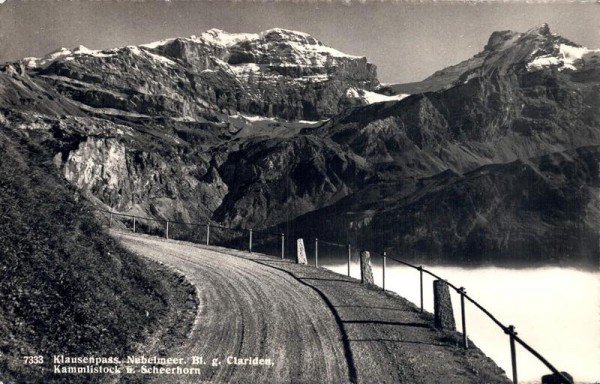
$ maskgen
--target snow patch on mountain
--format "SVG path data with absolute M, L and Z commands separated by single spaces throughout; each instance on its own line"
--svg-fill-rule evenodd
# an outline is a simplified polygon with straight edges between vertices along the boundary
M 255 40 L 259 39 L 259 34 L 243 33 L 229 33 L 219 29 L 213 28 L 201 34 L 200 39 L 201 40 L 208 43 L 224 47 L 230 47 L 238 43 L 245 41 L 251 40 Z M 195 36 L 191 36 L 190 39 L 197 41 L 199 40 Z
M 57 60 L 72 61 L 78 56 L 89 56 L 101 58 L 114 57 L 118 51 L 126 50 L 135 55 L 148 57 L 158 62 L 168 65 L 177 65 L 174 61 L 160 55 L 151 52 L 146 49 L 141 49 L 139 47 L 148 48 L 154 44 L 147 44 L 149 45 L 135 46 L 128 46 L 120 49 L 102 50 L 93 50 L 81 45 L 73 49 L 62 48 L 58 50 L 40 58 L 32 57 L 28 57 L 23 59 L 25 66 L 30 69 L 44 69 Z
M 298 123 L 309 125 L 313 125 L 322 124 L 330 120 L 328 119 L 323 119 L 321 120 L 298 120 Z
M 170 39 L 166 39 L 153 42 L 140 45 L 140 47 L 151 49 L 154 49 L 158 47 L 163 46 L 175 40 L 175 38 L 168 38 Z
M 68 49 L 63 47 L 56 51 L 52 52 L 41 58 L 33 57 L 27 57 L 23 59 L 25 66 L 29 68 L 41 68 L 45 67 L 53 62 L 59 58 L 66 57 L 72 54 L 72 51 Z
M 256 115 L 252 115 L 239 114 L 233 116 L 239 116 L 245 119 L 250 122 L 268 121 L 272 121 L 273 122 L 277 120 L 276 118 L 270 117 L 260 116 Z
M 135 46 L 127 46 L 126 49 L 130 51 L 132 53 L 136 55 L 141 56 L 143 55 L 142 51 L 139 47 Z
M 565 44 L 556 45 L 554 53 L 538 56 L 527 64 L 527 70 L 537 70 L 549 67 L 558 67 L 559 72 L 567 69 L 575 71 L 585 66 L 586 61 L 593 62 L 598 62 L 600 59 L 600 49 L 592 50 L 585 47 L 578 47 Z
M 327 65 L 329 57 L 340 58 L 350 58 L 354 59 L 361 58 L 358 56 L 354 56 L 343 53 L 333 48 L 322 45 L 310 45 L 294 42 L 290 42 L 289 45 L 292 49 L 291 55 L 293 56 L 294 61 L 302 65 L 302 64 L 312 66 L 320 66 L 322 67 Z
M 411 95 L 407 94 L 399 94 L 390 96 L 355 88 L 349 88 L 346 92 L 345 97 L 353 99 L 361 99 L 365 104 L 370 104 L 393 101 L 399 101 Z
M 92 50 L 82 45 L 80 45 L 73 49 L 61 48 L 40 58 L 34 57 L 28 57 L 23 59 L 25 66 L 30 69 L 39 68 L 43 69 L 59 59 L 72 60 L 73 56 L 79 56 L 83 55 L 97 57 L 110 57 L 115 55 L 115 53 L 111 51 Z
M 259 34 L 260 37 L 266 39 L 273 35 L 277 35 L 282 37 L 289 41 L 301 42 L 312 39 L 316 41 L 312 36 L 307 33 L 299 31 L 292 30 L 280 28 L 272 28 L 264 31 Z
M 176 63 L 174 61 L 163 56 L 158 55 L 148 51 L 144 51 L 144 53 L 156 61 L 164 64 L 172 66 L 176 65 Z
M 248 63 L 244 64 L 236 65 L 231 65 L 225 64 L 227 65 L 231 68 L 232 72 L 238 77 L 248 77 L 253 74 L 259 73 L 262 69 L 260 68 L 262 67 L 257 64 L 253 63 Z
M 217 29 L 212 29 L 206 32 L 202 33 L 199 39 L 194 36 L 190 38 L 197 42 L 202 42 L 227 48 L 230 48 L 243 42 L 254 44 L 261 50 L 268 51 L 277 49 L 283 41 L 286 49 L 292 48 L 290 54 L 294 60 L 300 60 L 294 64 L 300 65 L 321 66 L 325 65 L 327 57 L 346 58 L 360 58 L 363 56 L 355 56 L 344 53 L 325 45 L 308 34 L 303 32 L 296 31 L 279 28 L 273 28 L 257 34 L 249 33 L 230 33 Z M 308 60 L 305 58 L 309 56 Z

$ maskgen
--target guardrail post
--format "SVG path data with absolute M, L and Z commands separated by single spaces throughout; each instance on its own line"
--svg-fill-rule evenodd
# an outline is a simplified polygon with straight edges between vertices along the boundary
M 382 285 L 384 292 L 385 290 L 385 285 L 386 267 L 386 252 L 383 252 L 383 256 L 382 273 Z
M 111 228 L 112 224 L 112 217 L 113 215 L 111 211 L 109 214 L 109 226 L 107 227 Z
M 167 219 L 166 224 L 166 233 L 165 235 L 166 239 L 169 239 L 169 222 Z
M 367 251 L 361 250 L 360 253 L 361 280 L 361 283 L 369 285 L 374 285 L 374 280 L 372 271 L 370 253 Z
M 516 384 L 518 383 L 517 366 L 516 356 L 515 341 L 514 337 L 518 334 L 515 332 L 515 328 L 513 325 L 509 325 L 505 332 L 509 335 L 510 341 L 511 359 L 512 369 L 513 383 Z
M 462 323 L 463 345 L 466 350 L 467 349 L 469 348 L 466 327 L 465 305 L 465 301 L 464 297 L 466 293 L 466 291 L 464 287 L 459 288 L 459 292 L 461 296 L 461 315 Z
M 423 291 L 423 266 L 421 265 L 419 266 L 420 278 L 420 309 L 422 314 L 424 310 L 424 301 L 423 296 L 424 298 Z
M 315 266 L 318 267 L 318 238 L 315 238 Z
M 136 218 L 134 215 L 133 220 L 133 233 L 137 232 L 136 231 Z
M 210 225 L 211 224 L 207 223 L 206 228 L 206 245 L 209 246 L 210 242 Z
M 249 252 L 252 253 L 252 239 L 253 231 L 251 228 L 249 231 Z
M 347 273 L 350 278 L 351 261 L 351 246 L 352 245 L 348 244 L 348 268 Z
M 434 304 L 434 323 L 437 329 L 448 329 L 454 331 L 456 328 L 452 306 L 450 293 L 448 284 L 442 280 L 436 280 L 433 282 Z
M 283 260 L 285 256 L 285 235 L 283 232 L 281 235 L 281 259 Z

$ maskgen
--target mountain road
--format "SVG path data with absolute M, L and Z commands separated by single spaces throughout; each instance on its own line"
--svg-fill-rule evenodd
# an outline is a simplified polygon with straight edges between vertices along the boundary
M 411 303 L 391 293 L 372 287 L 366 287 L 356 280 L 327 270 L 259 254 L 113 231 L 113 235 L 130 251 L 166 265 L 184 275 L 196 288 L 199 303 L 191 332 L 164 356 L 177 362 L 180 369 L 177 374 L 148 374 L 146 378 L 163 383 L 352 383 L 509 383 L 508 379 L 498 367 L 476 347 L 464 352 L 457 342 L 458 338 L 435 329 L 430 314 L 423 314 Z M 182 368 L 195 368 L 190 374 L 182 373 Z M 176 365 L 162 365 L 171 369 L 176 370 Z

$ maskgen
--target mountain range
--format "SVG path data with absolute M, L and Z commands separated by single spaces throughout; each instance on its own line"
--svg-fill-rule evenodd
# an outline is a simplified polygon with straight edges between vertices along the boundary
M 60 50 L 41 58 L 28 58 L 0 65 L 0 126 L 51 151 L 55 167 L 95 205 L 126 213 L 187 222 L 211 221 L 230 226 L 286 232 L 290 238 L 316 236 L 338 242 L 349 242 L 413 260 L 442 263 L 598 265 L 600 226 L 600 50 L 590 50 L 551 32 L 546 24 L 523 33 L 508 31 L 493 32 L 480 54 L 438 72 L 416 84 L 379 84 L 375 65 L 363 57 L 347 55 L 302 32 L 274 29 L 257 34 L 232 34 L 214 29 L 190 38 L 175 38 L 148 44 L 98 51 L 82 47 Z

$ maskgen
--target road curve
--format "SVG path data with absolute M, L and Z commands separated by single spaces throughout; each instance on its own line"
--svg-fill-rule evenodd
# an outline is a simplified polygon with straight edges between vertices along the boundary
M 167 357 L 181 357 L 189 361 L 192 356 L 203 356 L 207 364 L 202 367 L 200 375 L 152 376 L 147 377 L 161 383 L 351 383 L 508 383 L 504 373 L 475 347 L 464 353 L 448 335 L 431 328 L 431 318 L 418 312 L 415 307 L 399 297 L 363 286 L 357 281 L 320 268 L 299 265 L 266 256 L 239 251 L 205 247 L 188 243 L 126 233 L 113 234 L 129 250 L 167 265 L 181 272 L 196 287 L 199 305 L 194 324 L 187 340 L 168 353 Z M 273 364 L 268 366 L 227 365 L 227 357 L 272 359 Z M 211 367 L 212 359 L 217 359 L 222 365 Z
M 287 274 L 245 259 L 209 250 L 201 249 L 180 243 L 153 238 L 119 234 L 119 239 L 128 249 L 173 267 L 185 275 L 196 288 L 200 304 L 195 323 L 188 342 L 168 355 L 182 357 L 201 356 L 210 360 L 200 376 L 189 377 L 187 382 L 209 381 L 219 383 L 256 383 L 313 382 L 317 377 L 329 383 L 348 382 L 348 370 L 335 318 L 326 306 L 314 304 L 320 302 L 318 295 L 308 287 L 301 285 Z M 272 358 L 274 366 L 239 366 L 226 364 L 229 356 L 244 358 L 251 357 Z M 212 358 L 218 358 L 222 365 L 218 367 L 211 367 Z M 186 376 L 177 376 L 172 382 L 183 382 Z M 165 382 L 166 376 L 158 378 L 156 382 Z

